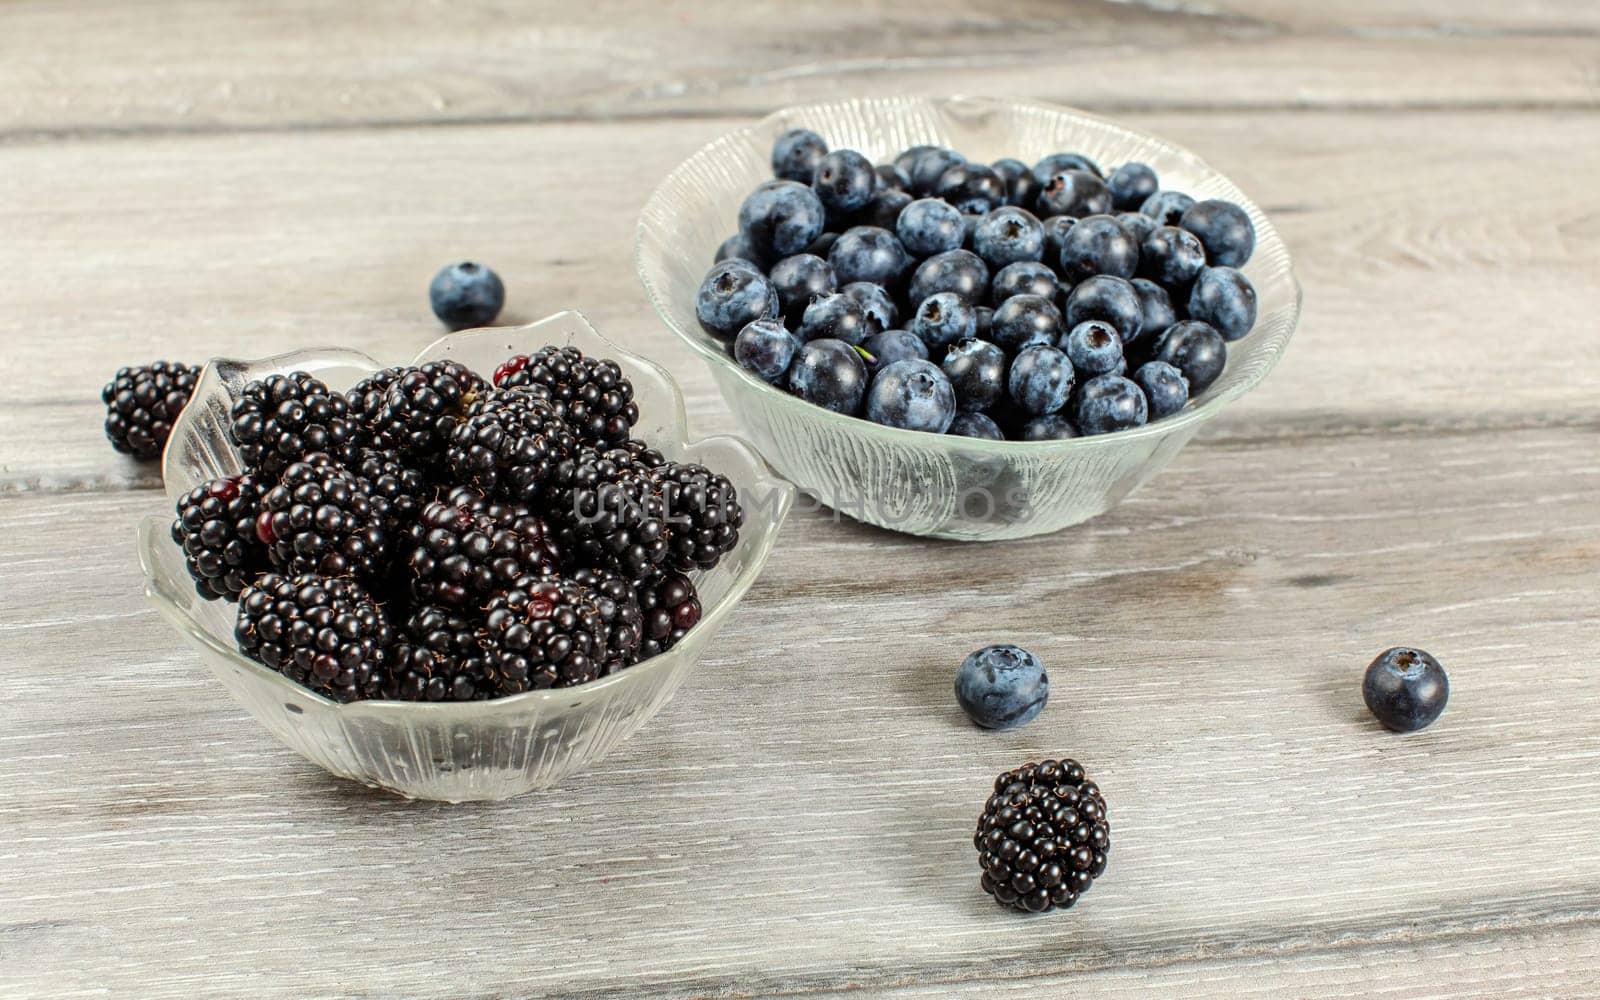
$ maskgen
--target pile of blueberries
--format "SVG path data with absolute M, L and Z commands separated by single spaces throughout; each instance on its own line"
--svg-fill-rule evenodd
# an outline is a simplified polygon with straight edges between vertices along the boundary
M 878 166 L 855 150 L 831 150 L 813 130 L 793 129 L 779 136 L 771 155 L 776 179 L 761 184 L 742 202 L 738 233 L 725 240 L 696 297 L 697 318 L 706 331 L 728 343 L 736 362 L 756 376 L 822 408 L 899 428 L 988 439 L 1049 440 L 1118 431 L 1175 414 L 1218 379 L 1226 362 L 1226 344 L 1247 335 L 1256 321 L 1256 290 L 1239 269 L 1254 251 L 1255 227 L 1239 205 L 1161 189 L 1156 173 L 1144 163 L 1127 162 L 1108 174 L 1081 153 L 1054 153 L 1030 167 L 1015 158 L 978 164 L 947 148 L 919 145 Z

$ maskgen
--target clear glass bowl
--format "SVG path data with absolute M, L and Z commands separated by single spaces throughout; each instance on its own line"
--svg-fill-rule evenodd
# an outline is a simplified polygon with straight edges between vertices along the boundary
M 650 196 L 638 226 L 635 264 L 647 294 L 664 322 L 706 360 L 739 427 L 777 470 L 805 492 L 841 512 L 890 530 L 957 540 L 999 540 L 1051 532 L 1105 512 L 1172 460 L 1201 426 L 1262 379 L 1282 355 L 1299 319 L 1301 292 L 1283 242 L 1260 210 L 1233 183 L 1182 148 L 1082 112 L 1047 104 L 974 98 L 865 99 L 791 107 L 715 140 L 677 167 Z M 737 230 L 738 206 L 754 185 L 770 178 L 770 146 L 778 133 L 799 125 L 818 131 L 833 148 L 855 148 L 879 163 L 916 143 L 944 144 L 985 162 L 1011 155 L 1029 163 L 1053 151 L 1079 151 L 1108 166 L 1139 159 L 1156 169 L 1164 187 L 1235 201 L 1247 210 L 1257 229 L 1257 248 L 1244 270 L 1259 292 L 1258 322 L 1248 337 L 1232 343 L 1223 375 L 1183 413 L 1130 431 L 1060 442 L 993 442 L 899 430 L 825 411 L 769 386 L 737 367 L 720 341 L 701 330 L 695 316 L 695 295 L 721 241 Z
M 280 741 L 333 774 L 416 798 L 452 801 L 503 799 L 549 785 L 605 756 L 665 705 L 765 564 L 794 493 L 744 441 L 725 436 L 688 441 L 682 395 L 667 371 L 601 337 L 578 312 L 565 312 L 526 327 L 485 329 L 446 335 L 422 352 L 415 363 L 448 356 L 486 374 L 511 354 L 531 352 L 548 343 L 575 345 L 586 353 L 615 359 L 633 383 L 642 416 L 635 433 L 673 459 L 699 462 L 726 475 L 738 488 L 747 518 L 738 546 L 715 569 L 696 575 L 704 616 L 674 649 L 609 677 L 575 687 L 531 692 L 487 702 L 435 703 L 372 701 L 341 704 L 323 698 L 239 653 L 232 638 L 235 605 L 198 598 L 169 530 L 171 516 L 149 517 L 139 527 L 139 554 L 152 604 L 200 651 L 203 660 L 235 698 Z M 248 362 L 214 360 L 205 368 L 191 402 L 178 420 L 164 456 L 165 490 L 172 503 L 196 484 L 241 470 L 225 428 L 231 401 L 246 382 L 272 373 L 306 370 L 341 390 L 383 366 L 365 355 L 345 350 L 313 350 Z

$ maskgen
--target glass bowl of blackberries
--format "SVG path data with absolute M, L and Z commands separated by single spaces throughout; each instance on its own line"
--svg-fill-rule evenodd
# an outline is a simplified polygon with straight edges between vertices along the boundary
M 387 367 L 356 351 L 318 349 L 247 362 L 215 360 L 205 367 L 165 450 L 163 476 L 172 511 L 142 523 L 139 542 L 148 595 L 236 699 L 280 741 L 333 774 L 416 798 L 453 801 L 501 799 L 547 786 L 605 756 L 664 706 L 762 570 L 794 493 L 748 444 L 731 436 L 689 440 L 681 392 L 665 370 L 601 337 L 579 313 L 569 311 L 528 326 L 446 335 L 406 365 Z
M 894 531 L 959 540 L 996 540 L 1048 533 L 1103 513 L 1166 465 L 1203 424 L 1265 377 L 1281 356 L 1298 322 L 1301 294 L 1287 249 L 1264 214 L 1234 184 L 1185 149 L 1077 110 L 1019 100 L 856 99 L 790 108 L 715 140 L 675 169 L 650 196 L 638 226 L 635 260 L 642 283 L 663 321 L 706 360 L 741 429 L 781 475 L 833 509 Z

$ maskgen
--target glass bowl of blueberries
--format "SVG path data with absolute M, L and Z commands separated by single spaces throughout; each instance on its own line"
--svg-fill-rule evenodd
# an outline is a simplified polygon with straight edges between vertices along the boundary
M 712 142 L 671 172 L 647 201 L 637 232 L 636 265 L 648 296 L 664 322 L 706 360 L 741 430 L 779 473 L 820 502 L 870 524 L 917 535 L 981 542 L 1049 533 L 1104 513 L 1167 464 L 1204 423 L 1258 383 L 1276 364 L 1297 325 L 1302 297 L 1287 249 L 1261 210 L 1230 181 L 1181 147 L 1076 110 L 1039 103 L 978 98 L 853 100 L 792 107 Z

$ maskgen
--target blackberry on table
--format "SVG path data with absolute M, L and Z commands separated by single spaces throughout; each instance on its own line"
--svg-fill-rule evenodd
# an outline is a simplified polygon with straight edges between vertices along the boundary
M 637 662 L 643 634 L 643 618 L 633 583 L 618 574 L 603 569 L 582 568 L 570 574 L 572 581 L 584 587 L 594 595 L 602 621 L 606 627 L 607 658 L 602 667 L 602 676 L 608 676 Z
M 259 478 L 251 474 L 215 479 L 196 487 L 179 499 L 171 532 L 173 540 L 183 549 L 187 568 L 201 598 L 236 600 L 240 591 L 256 576 L 271 569 L 268 553 L 255 532 L 263 491 Z
M 1102 793 L 1075 760 L 1032 762 L 997 777 L 974 836 L 983 871 L 981 887 L 1003 905 L 1031 913 L 1071 907 L 1105 869 L 1110 846 L 1108 817 Z
M 549 402 L 521 390 L 494 390 L 480 396 L 470 406 L 463 420 L 452 429 L 445 460 L 455 481 L 520 502 L 530 502 L 555 481 L 559 464 L 575 452 L 578 444 L 569 426 Z
M 343 464 L 351 461 L 365 443 L 365 431 L 352 416 L 344 396 L 330 390 L 322 381 L 305 372 L 294 372 L 287 375 L 274 375 L 246 384 L 231 408 L 230 436 L 239 449 L 241 461 L 250 469 L 272 477 L 312 453 L 326 453 Z
M 245 654 L 315 692 L 342 702 L 382 697 L 388 684 L 388 668 L 396 636 L 382 609 L 358 582 L 348 578 L 333 578 L 310 574 L 286 575 L 271 573 L 262 575 L 241 592 L 235 630 L 236 642 Z
M 584 442 L 599 447 L 609 447 L 623 443 L 639 417 L 633 386 L 614 360 L 586 356 L 577 347 L 548 345 L 533 354 L 515 356 L 494 370 L 494 384 L 499 388 L 542 387 L 565 419 Z
M 440 359 L 406 371 L 393 380 L 385 393 L 383 404 L 373 422 L 373 437 L 379 447 L 398 452 L 403 458 L 425 468 L 440 465 L 453 430 L 464 417 L 473 400 L 488 388 L 488 383 L 459 362 Z
M 158 361 L 149 365 L 120 368 L 102 390 L 101 397 L 108 410 L 104 426 L 106 436 L 116 450 L 143 460 L 159 458 L 170 435 L 174 421 L 192 396 L 201 368 L 177 362 Z
M 668 524 L 670 558 L 678 570 L 709 569 L 736 546 L 743 516 L 735 487 L 727 478 L 700 465 L 668 463 L 651 471 L 650 476 L 661 497 Z
M 470 618 L 458 611 L 435 605 L 424 605 L 415 609 L 402 628 L 394 649 L 390 674 L 389 696 L 403 700 L 422 701 L 466 701 L 486 699 L 492 695 L 481 640 L 483 625 L 481 618 Z
M 669 571 L 657 574 L 639 583 L 635 589 L 642 616 L 643 633 L 639 650 L 639 659 L 643 661 L 670 649 L 700 620 L 702 609 L 696 589 L 689 578 L 679 573 Z
M 549 514 L 559 527 L 558 535 L 569 558 L 577 564 L 612 569 L 634 581 L 647 576 L 669 557 L 667 514 L 651 468 L 632 451 L 622 447 L 602 452 L 584 451 L 564 465 L 559 475 L 561 484 L 550 498 Z
M 411 530 L 408 561 L 413 595 L 420 602 L 460 608 L 481 607 L 492 596 L 507 589 L 522 579 L 553 575 L 562 564 L 562 554 L 543 520 L 521 507 L 499 504 L 469 490 L 458 490 L 451 493 L 449 502 L 436 501 L 425 506 Z
M 274 563 L 296 573 L 315 572 L 328 576 L 380 577 L 389 559 L 389 539 L 383 527 L 388 514 L 387 504 L 374 498 L 368 483 L 320 453 L 287 467 L 278 483 L 263 496 L 256 528 L 258 538 L 267 546 Z
M 527 580 L 490 600 L 485 621 L 484 647 L 491 678 L 498 696 L 585 683 L 601 676 L 608 656 L 606 645 L 607 626 L 594 593 L 570 580 L 548 577 Z

